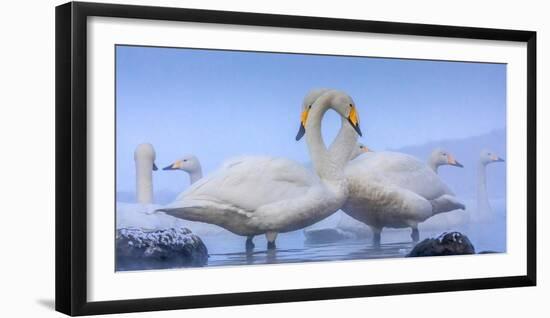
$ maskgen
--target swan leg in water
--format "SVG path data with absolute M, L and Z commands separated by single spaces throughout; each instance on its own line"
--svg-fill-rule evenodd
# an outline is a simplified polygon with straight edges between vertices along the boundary
M 381 237 L 381 233 L 383 228 L 379 228 L 371 227 L 371 229 L 373 233 L 373 242 L 372 242 L 374 247 L 380 247 Z
M 412 231 L 411 234 L 411 238 L 413 242 L 418 242 L 419 240 L 419 233 L 418 226 L 416 225 L 411 227 Z
M 246 251 L 252 251 L 254 249 L 255 245 L 253 242 L 253 240 L 254 236 L 248 236 L 246 242 Z
M 276 246 L 275 241 L 278 234 L 277 232 L 268 232 L 264 235 L 266 235 L 267 243 L 267 248 L 268 250 L 272 250 L 276 249 Z

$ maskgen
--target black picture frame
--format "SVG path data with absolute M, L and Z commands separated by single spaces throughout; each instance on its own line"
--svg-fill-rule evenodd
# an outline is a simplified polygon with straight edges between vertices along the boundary
M 536 32 L 512 30 L 358 20 L 204 10 L 161 7 L 71 2 L 56 7 L 56 222 L 56 289 L 55 304 L 56 310 L 69 315 L 83 315 L 209 307 L 376 296 L 529 286 L 536 286 Z M 87 220 L 86 216 L 87 198 L 87 69 L 87 18 L 91 16 L 195 22 L 343 31 L 422 36 L 526 42 L 527 46 L 527 187 L 527 258 L 527 275 L 519 276 L 387 284 L 359 286 L 252 292 L 239 293 L 91 302 L 87 302 Z

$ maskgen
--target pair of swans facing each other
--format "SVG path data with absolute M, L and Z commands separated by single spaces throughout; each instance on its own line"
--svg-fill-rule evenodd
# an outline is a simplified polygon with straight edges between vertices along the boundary
M 162 230 L 170 228 L 190 227 L 190 222 L 167 215 L 163 213 L 152 213 L 157 209 L 163 206 L 155 204 L 153 198 L 154 194 L 153 187 L 153 172 L 158 169 L 155 163 L 156 157 L 156 153 L 152 144 L 148 143 L 141 143 L 135 149 L 134 154 L 136 185 L 136 203 L 117 202 L 116 229 L 127 228 L 140 229 L 146 231 L 151 231 Z M 202 172 L 200 163 L 195 156 L 185 156 L 170 166 L 162 170 L 185 170 L 189 175 L 191 184 L 202 177 Z M 195 234 L 207 234 L 218 233 L 223 230 L 212 225 L 205 224 L 198 227 L 192 226 Z
M 366 155 L 350 163 L 345 173 L 349 183 L 350 199 L 342 199 L 349 190 L 341 188 L 345 182 L 342 178 L 340 168 L 354 155 L 349 150 L 353 143 L 345 140 L 349 135 L 350 127 L 346 125 L 346 120 L 357 130 L 358 122 L 351 99 L 336 102 L 339 98 L 332 91 L 332 104 L 342 117 L 342 127 L 334 143 L 327 150 L 320 135 L 320 122 L 325 111 L 332 107 L 327 104 L 320 106 L 318 101 L 311 112 L 312 103 L 304 102 L 299 138 L 305 133 L 315 170 L 318 175 L 313 175 L 302 166 L 292 161 L 280 158 L 262 157 L 247 157 L 231 160 L 210 176 L 197 182 L 189 189 L 180 195 L 174 203 L 158 210 L 180 218 L 219 225 L 238 235 L 247 236 L 247 248 L 253 247 L 252 236 L 266 234 L 269 248 L 274 248 L 278 232 L 288 232 L 308 226 L 335 212 L 340 204 L 345 203 L 343 209 L 346 213 L 380 231 L 375 232 L 375 241 L 380 241 L 380 232 L 383 227 L 413 227 L 413 241 L 418 239 L 418 224 L 435 214 L 465 208 L 437 175 L 437 165 L 426 166 L 413 157 L 402 154 L 375 153 L 371 163 L 359 164 L 371 156 Z M 169 170 L 176 169 L 181 163 L 177 162 L 165 169 Z M 448 163 L 458 165 L 454 159 L 447 157 Z
M 192 221 L 199 221 L 218 225 L 236 234 L 247 237 L 247 247 L 253 246 L 251 237 L 265 233 L 269 249 L 275 248 L 275 241 L 278 234 L 298 230 L 322 220 L 338 210 L 347 199 L 348 189 L 344 173 L 344 169 L 356 147 L 358 135 L 360 135 L 359 120 L 355 104 L 347 94 L 333 90 L 324 90 L 316 100 L 305 98 L 297 140 L 304 134 L 315 173 L 296 162 L 284 158 L 262 157 L 245 157 L 227 161 L 220 169 L 196 182 L 172 203 L 157 210 L 176 217 Z M 333 143 L 327 148 L 321 135 L 321 120 L 328 109 L 334 109 L 341 117 L 341 128 Z

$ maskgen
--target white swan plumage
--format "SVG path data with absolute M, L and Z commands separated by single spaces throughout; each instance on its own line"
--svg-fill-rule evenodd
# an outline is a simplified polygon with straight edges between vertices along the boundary
M 156 154 L 153 146 L 149 143 L 138 144 L 134 152 L 134 157 L 136 172 L 136 199 L 137 203 L 131 203 L 117 202 L 116 207 L 116 229 L 127 228 L 138 228 L 143 230 L 150 231 L 178 227 L 180 221 L 176 218 L 167 215 L 163 213 L 155 214 L 150 213 L 161 206 L 153 203 L 153 179 L 152 174 L 157 168 L 155 164 Z
M 380 244 L 380 233 L 384 227 L 400 228 L 412 227 L 412 238 L 415 242 L 419 239 L 418 224 L 436 214 L 465 208 L 464 204 L 459 201 L 448 187 L 428 165 L 412 156 L 406 154 L 393 152 L 369 152 L 350 162 L 346 168 L 346 175 L 350 191 L 347 202 L 341 209 L 352 217 L 370 226 L 373 231 L 373 240 L 375 245 Z
M 189 176 L 189 183 L 192 184 L 199 180 L 203 177 L 202 168 L 199 159 L 195 155 L 187 154 L 182 157 L 166 167 L 162 170 L 179 170 L 187 172 Z
M 249 237 L 265 234 L 268 241 L 268 248 L 274 248 L 277 234 L 301 229 L 325 218 L 338 210 L 345 201 L 348 193 L 343 170 L 357 142 L 357 134 L 360 134 L 358 117 L 354 102 L 348 95 L 338 91 L 329 90 L 302 111 L 300 130 L 297 139 L 305 134 L 309 152 L 316 175 L 302 165 L 288 159 L 259 156 L 257 157 L 247 156 L 226 161 L 219 170 L 199 180 L 183 193 L 172 203 L 160 209 L 168 214 L 187 220 L 204 222 L 218 225 L 236 234 Z M 321 121 L 326 111 L 331 108 L 335 110 L 342 116 L 342 123 L 339 134 L 328 150 L 321 137 Z
M 449 165 L 463 168 L 463 165 L 457 161 L 455 157 L 449 152 L 445 150 L 440 148 L 435 148 L 431 153 L 428 159 L 427 165 L 431 168 L 437 175 L 439 166 Z

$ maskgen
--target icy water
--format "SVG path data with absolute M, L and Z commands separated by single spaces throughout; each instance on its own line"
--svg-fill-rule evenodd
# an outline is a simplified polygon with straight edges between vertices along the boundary
M 370 240 L 345 240 L 333 243 L 321 244 L 306 244 L 304 235 L 300 232 L 287 233 L 284 239 L 282 234 L 277 242 L 277 248 L 274 250 L 267 250 L 266 247 L 267 242 L 263 239 L 258 238 L 255 240 L 256 248 L 251 252 L 245 252 L 244 245 L 244 238 L 238 238 L 229 242 L 224 238 L 224 242 L 231 245 L 229 249 L 227 245 L 222 249 L 212 248 L 209 254 L 208 266 L 266 264 L 328 261 L 379 258 L 404 257 L 414 245 L 408 242 L 383 244 L 379 249 L 373 248 L 370 243 Z M 210 240 L 204 240 L 206 245 L 209 246 Z M 232 250 L 227 253 L 227 249 Z
M 370 238 L 341 240 L 337 242 L 324 244 L 306 244 L 303 231 L 280 234 L 277 239 L 277 250 L 266 250 L 267 242 L 264 237 L 258 236 L 253 240 L 256 246 L 253 252 L 246 253 L 245 248 L 245 238 L 229 234 L 222 234 L 214 236 L 204 236 L 203 240 L 209 250 L 210 255 L 207 266 L 228 266 L 258 264 L 269 264 L 307 262 L 334 261 L 366 259 L 391 258 L 405 257 L 415 245 L 410 238 L 410 229 L 385 229 L 382 234 L 382 242 L 379 248 L 373 247 Z M 486 251 L 499 252 L 506 252 L 506 224 L 504 218 L 498 218 L 492 222 L 433 228 L 420 229 L 421 239 L 439 236 L 442 232 L 458 231 L 468 236 L 475 248 L 476 252 Z
M 415 245 L 410 238 L 411 229 L 383 229 L 381 247 L 373 247 L 368 228 L 340 212 L 313 226 L 314 229 L 332 229 L 339 226 L 344 229 L 346 224 L 356 230 L 362 226 L 361 233 L 367 233 L 366 237 L 361 239 L 346 239 L 324 244 L 311 244 L 306 242 L 306 237 L 303 230 L 279 234 L 276 241 L 277 246 L 276 250 L 267 250 L 267 242 L 264 235 L 254 237 L 255 249 L 251 252 L 245 252 L 245 237 L 235 235 L 214 226 L 201 223 L 191 222 L 188 227 L 200 236 L 208 249 L 209 255 L 207 266 L 230 266 L 312 262 L 335 261 L 405 257 Z M 436 237 L 445 232 L 458 231 L 467 236 L 474 246 L 477 253 L 484 251 L 499 252 L 506 252 L 506 226 L 505 207 L 503 203 L 493 202 L 497 209 L 492 220 L 477 222 L 471 219 L 470 215 L 464 211 L 441 214 L 433 217 L 419 225 L 420 240 Z M 203 232 L 205 227 L 217 231 L 211 232 Z M 175 263 L 173 267 L 166 263 L 164 268 L 177 268 Z M 139 270 L 139 265 L 133 270 Z

